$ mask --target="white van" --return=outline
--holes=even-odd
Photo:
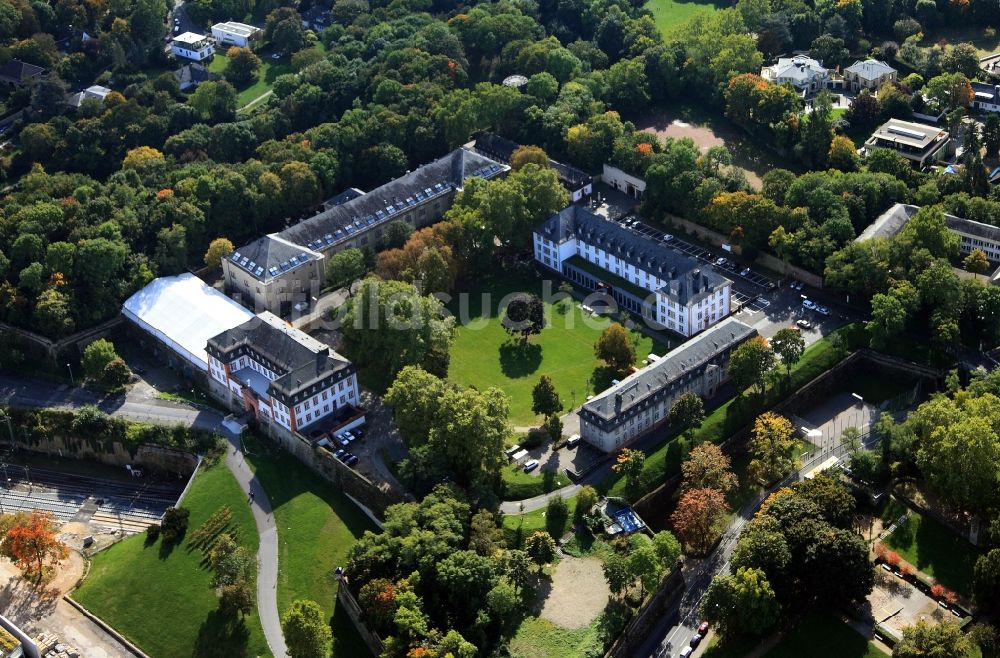
[[[692,654],[694,650],[691,646],[685,648],[678,654],[680,658],[689,658]]]
[[[566,446],[569,448],[573,448],[577,446],[582,438],[578,434],[574,434],[567,439]]]
[[[524,472],[528,473],[530,472],[539,466],[539,461],[533,459],[524,464],[523,468]]]

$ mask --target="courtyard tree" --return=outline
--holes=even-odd
[[[518,171],[523,168],[526,164],[532,163],[540,167],[546,168],[549,167],[549,159],[544,150],[537,146],[529,145],[525,145],[519,147],[512,152],[510,159],[510,164],[512,171]]]
[[[309,600],[298,599],[293,602],[282,618],[282,629],[290,658],[323,658],[330,655],[332,648],[332,632],[325,614],[318,604]]]
[[[563,404],[555,387],[551,379],[548,375],[543,374],[532,390],[532,411],[536,414],[547,416],[556,414],[563,410]]]
[[[597,358],[603,361],[613,370],[617,373],[626,373],[632,366],[636,359],[635,347],[627,331],[621,324],[613,323],[604,330],[594,345]]]
[[[615,463],[612,467],[612,470],[625,478],[625,488],[630,498],[633,498],[638,495],[641,484],[641,478],[646,456],[643,451],[629,448],[624,448],[618,455]]]
[[[759,635],[771,628],[779,619],[780,605],[773,589],[762,570],[740,567],[731,575],[722,575],[714,577],[702,602],[702,615],[716,625],[722,633],[744,633]]]
[[[706,554],[721,532],[721,526],[730,510],[723,493],[717,489],[706,488],[687,490],[682,496],[671,518],[671,522],[679,537],[692,553],[700,555]]]
[[[786,417],[770,412],[765,412],[756,419],[749,445],[751,460],[748,471],[756,480],[767,483],[774,482],[789,473],[794,465],[794,458],[791,453],[795,444],[792,424]]]
[[[338,252],[329,258],[326,273],[326,280],[328,285],[333,288],[340,288],[348,286],[365,276],[367,269],[364,256],[360,249],[351,247]]]
[[[228,238],[220,237],[215,239],[210,243],[206,252],[203,257],[203,261],[207,267],[214,269],[220,268],[222,259],[228,257],[235,249],[233,244]]]
[[[51,566],[68,555],[68,549],[57,537],[58,526],[51,514],[35,511],[29,514],[23,513],[5,516],[3,524],[4,535],[0,548],[0,554],[12,560],[16,566],[22,570],[26,580],[38,585],[52,577]]]
[[[529,337],[540,333],[545,325],[545,311],[544,304],[538,296],[528,293],[518,293],[512,297],[505,308],[502,323],[505,330],[512,336],[519,336],[522,344],[527,344]]]
[[[920,618],[916,624],[903,628],[901,641],[893,647],[892,658],[922,658],[930,656],[952,657],[965,656],[971,649],[971,644],[956,622],[951,619],[945,619],[938,623],[932,623]]]
[[[990,263],[984,251],[978,248],[972,250],[970,254],[963,260],[963,265],[967,271],[977,275],[985,274],[988,271]]]
[[[730,458],[726,455],[718,445],[710,442],[704,442],[693,448],[681,465],[682,476],[681,491],[707,488],[716,489],[725,494],[732,492],[738,484],[737,476],[732,471]]]
[[[774,366],[775,356],[766,339],[760,336],[755,336],[733,350],[728,367],[728,371],[739,391],[752,387],[755,392],[763,394],[765,387],[767,374]]]
[[[700,426],[705,417],[703,404],[701,399],[696,393],[686,392],[677,398],[670,408],[667,419],[670,424],[678,427],[682,436],[689,440],[694,429]]]
[[[786,381],[791,381],[791,369],[801,358],[805,349],[805,340],[800,331],[791,327],[785,327],[777,331],[770,341],[770,346],[785,367],[786,373]]]
[[[977,558],[975,565],[972,586],[974,595],[977,605],[986,610],[993,609],[1000,601],[1000,548],[994,548]]]
[[[238,87],[246,86],[256,81],[262,63],[260,59],[251,49],[233,46],[226,51],[228,61],[223,74],[226,80]]]
[[[99,380],[102,376],[106,367],[114,360],[119,357],[112,342],[104,338],[100,338],[92,342],[85,348],[82,356],[81,363],[85,376],[92,379]]]
[[[410,449],[426,444],[438,417],[438,402],[447,385],[443,380],[416,366],[407,366],[402,369],[385,395],[385,402],[392,406],[394,423]]]

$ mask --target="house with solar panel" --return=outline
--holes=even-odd
[[[758,334],[754,328],[733,318],[729,318],[683,344],[622,380],[614,382],[611,387],[587,400],[578,412],[582,440],[604,452],[612,452],[627,446],[646,433],[666,423],[669,411],[678,397],[686,393],[692,393],[706,399],[714,396],[721,385],[729,379],[727,367],[732,350]]]
[[[267,311],[284,316],[294,310],[304,310],[314,302],[324,284],[326,260],[332,254],[351,247],[381,249],[388,226],[395,221],[402,221],[417,230],[438,221],[451,206],[455,195],[470,177],[490,179],[505,175],[511,168],[482,154],[460,147],[436,160],[366,193],[354,190],[341,202],[325,204],[320,212],[279,232],[267,235],[234,251],[223,263],[226,292],[256,312]]]
[[[890,119],[876,130],[865,143],[863,150],[865,154],[876,148],[887,148],[895,151],[921,169],[953,154],[953,143],[947,130],[939,127],[894,119]]]
[[[626,228],[582,206],[569,206],[545,221],[534,230],[534,256],[536,261],[586,289],[606,293],[622,308],[687,338],[702,331],[730,315],[732,281],[722,276],[710,265],[702,264],[667,245]]]

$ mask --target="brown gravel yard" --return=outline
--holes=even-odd
[[[542,602],[540,616],[564,628],[572,629],[585,627],[592,623],[604,609],[609,599],[610,591],[604,577],[601,560],[593,557],[579,558],[563,556],[552,577],[552,586]]]

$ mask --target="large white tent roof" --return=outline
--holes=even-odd
[[[208,360],[205,348],[209,338],[241,324],[254,317],[253,313],[216,290],[208,286],[197,277],[188,272],[177,276],[157,278],[125,301],[122,310],[124,316],[166,344],[194,366],[207,371]]]

